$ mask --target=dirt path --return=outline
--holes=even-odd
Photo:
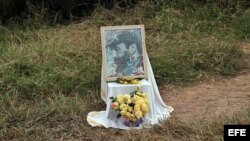
[[[201,119],[208,120],[216,117],[231,116],[236,113],[243,110],[247,110],[250,106],[250,73],[246,73],[248,74],[243,74],[231,79],[223,79],[219,81],[214,81],[202,83],[195,86],[183,88],[168,88],[166,92],[168,96],[165,96],[164,99],[168,105],[172,106],[176,110],[172,114],[173,117],[177,117],[184,121],[188,120],[188,121],[197,119]]]
[[[202,119],[207,121],[216,117],[233,116],[232,115],[250,108],[250,72],[247,72],[240,74],[235,77],[227,78],[216,78],[210,81],[206,82],[202,82],[196,85],[182,88],[174,86],[165,86],[161,88],[161,92],[165,102],[176,110],[172,113],[172,117],[176,117],[183,121],[198,120]],[[243,46],[243,49],[246,54],[250,54],[250,44]],[[249,57],[246,61],[250,67],[250,60]]]

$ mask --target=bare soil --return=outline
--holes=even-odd
[[[171,106],[176,110],[170,115],[183,121],[205,120],[209,121],[215,118],[222,117],[230,117],[239,112],[244,111],[250,108],[250,71],[246,70],[234,77],[227,78],[219,77],[214,77],[210,80],[206,82],[201,82],[192,86],[183,87],[179,87],[170,85],[168,85],[161,87],[161,91],[163,98],[167,105]],[[248,55],[244,61],[246,66],[246,68],[250,68],[250,44],[243,44],[242,47],[244,52]]]
[[[205,120],[214,119],[214,117],[223,117],[227,116],[230,117],[234,114],[243,110],[249,109],[250,105],[250,73],[246,73],[248,74],[244,74],[234,77],[236,78],[225,79],[221,79],[217,81],[204,82],[200,84],[194,86],[182,88],[168,88],[168,91],[165,91],[165,93],[169,93],[164,98],[167,104],[171,106],[175,109],[171,116],[179,118],[184,121],[188,121],[198,119],[203,119]]]

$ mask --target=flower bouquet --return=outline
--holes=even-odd
[[[137,127],[143,122],[142,118],[147,114],[149,109],[148,102],[147,94],[142,92],[140,88],[141,87],[137,87],[135,91],[129,94],[121,94],[116,97],[110,97],[111,101],[112,99],[111,105],[110,105],[112,109],[118,112],[117,118],[118,118],[122,117],[124,121],[123,123],[127,126],[132,127]]]
[[[136,78],[128,77],[118,77],[116,80],[117,83],[124,84],[139,84],[140,82],[140,80]]]

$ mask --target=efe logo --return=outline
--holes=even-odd
[[[224,125],[224,141],[250,141],[250,125]]]
[[[246,129],[228,129],[228,136],[246,136]]]

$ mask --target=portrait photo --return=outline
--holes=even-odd
[[[101,27],[102,52],[103,53],[104,77],[107,81],[111,81],[115,80],[119,77],[125,77],[142,78],[146,78],[147,75],[145,70],[146,66],[145,56],[146,50],[145,43],[145,39],[144,26],[142,25],[136,25],[132,26],[119,26]]]

